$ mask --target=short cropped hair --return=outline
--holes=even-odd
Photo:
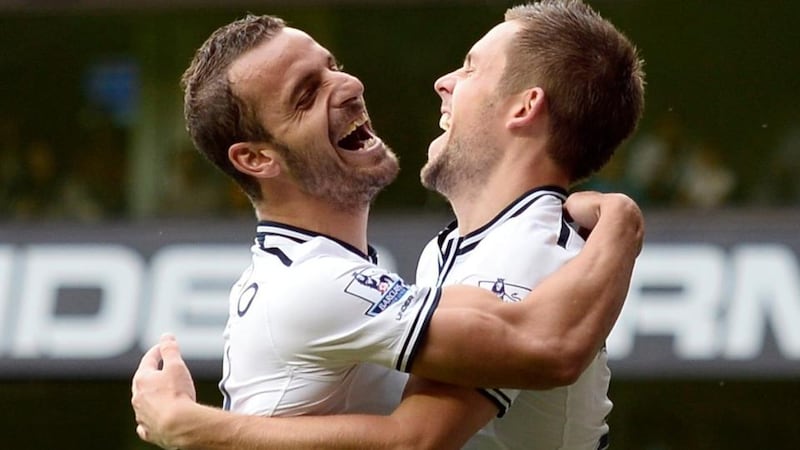
[[[539,2],[512,7],[505,12],[505,21],[518,21],[522,27],[507,49],[507,63],[500,86],[500,91],[508,95],[537,85],[544,90],[550,121],[550,136],[547,152],[569,174],[572,183],[587,177],[602,168],[622,142],[630,136],[636,128],[644,108],[644,80],[643,63],[636,48],[623,33],[580,0],[543,0]]]
[[[237,142],[258,141],[269,141],[270,135],[260,124],[252,107],[232,93],[228,72],[232,63],[243,54],[275,36],[285,27],[285,22],[277,17],[248,15],[214,31],[196,52],[189,66],[182,76],[181,83],[184,90],[184,113],[187,129],[196,148],[217,167],[236,181],[251,200],[260,200],[262,196],[259,185],[255,179],[237,170],[228,158],[228,148]]]

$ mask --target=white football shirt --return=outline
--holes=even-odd
[[[456,284],[469,284],[490,290],[504,301],[514,302],[522,300],[540,281],[577,254],[585,242],[566,222],[563,215],[564,190],[553,187],[542,187],[528,192],[510,205],[484,226],[464,236],[459,235],[456,223],[451,224],[425,247],[419,262],[416,282],[421,285],[442,286]],[[485,450],[501,449],[548,450],[595,450],[607,448],[608,427],[605,419],[612,407],[607,392],[610,377],[605,350],[601,352],[573,385],[542,391],[523,391],[504,389],[485,389],[481,391],[499,407],[499,415],[468,442],[465,448]]]
[[[440,296],[440,289],[422,288],[407,284],[397,275],[377,267],[373,248],[367,256],[348,244],[330,237],[275,222],[260,222],[252,251],[252,263],[231,290],[229,302],[229,317],[224,334],[223,378],[219,385],[224,397],[224,408],[239,413],[258,415],[285,416],[307,414],[366,413],[389,414],[399,403],[409,367]]]

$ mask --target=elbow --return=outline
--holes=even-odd
[[[559,341],[551,343],[545,351],[539,352],[535,361],[531,361],[528,366],[531,370],[528,379],[532,381],[534,385],[525,387],[529,389],[548,389],[570,385],[575,383],[589,364],[594,355],[586,346],[573,345]]]
[[[577,381],[585,367],[577,358],[564,357],[566,355],[561,355],[552,365],[550,372],[550,377],[548,381],[549,388],[553,388],[571,385]]]
[[[575,383],[583,372],[587,365],[582,355],[574,354],[576,355],[562,355],[561,359],[554,373],[553,381],[556,385],[556,387],[570,385]]]

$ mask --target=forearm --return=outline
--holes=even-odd
[[[286,418],[255,416],[230,413],[216,408],[188,402],[175,409],[175,418],[169,422],[161,432],[165,442],[157,443],[163,447],[190,450],[272,450],[313,449],[328,450],[361,448],[366,449],[417,449],[407,427],[400,426],[396,417],[363,415],[307,416]]]
[[[580,370],[574,373],[575,378],[588,365],[603,344],[618,318],[627,295],[636,257],[640,254],[644,231],[644,226],[641,213],[636,205],[625,196],[606,195],[599,206],[599,218],[580,254],[536,289],[541,294],[556,295],[561,292],[560,301],[543,303],[541,309],[535,314],[543,314],[552,319],[536,324],[543,337],[549,336],[557,339],[561,361],[571,365],[579,359]]]
[[[623,196],[603,196],[597,211],[597,221],[584,249],[571,261],[547,278],[520,303],[502,303],[487,292],[489,300],[478,298],[481,294],[463,286],[446,287],[439,307],[433,317],[425,341],[412,367],[414,373],[424,377],[467,386],[511,387],[527,389],[543,389],[572,383],[592,359],[613,326],[626,296],[635,259],[641,247],[643,228],[640,211],[633,202]]]

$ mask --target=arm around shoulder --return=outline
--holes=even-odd
[[[599,350],[619,315],[627,293],[635,260],[641,250],[644,228],[641,212],[632,199],[620,194],[579,193],[571,196],[567,208],[578,224],[592,230],[585,247],[576,257],[546,279],[520,303],[503,303],[486,290],[464,286],[451,286],[444,289],[439,307],[433,315],[426,337],[412,366],[412,372],[424,377],[466,386],[507,387],[527,389],[543,389],[570,384],[575,381]]]

